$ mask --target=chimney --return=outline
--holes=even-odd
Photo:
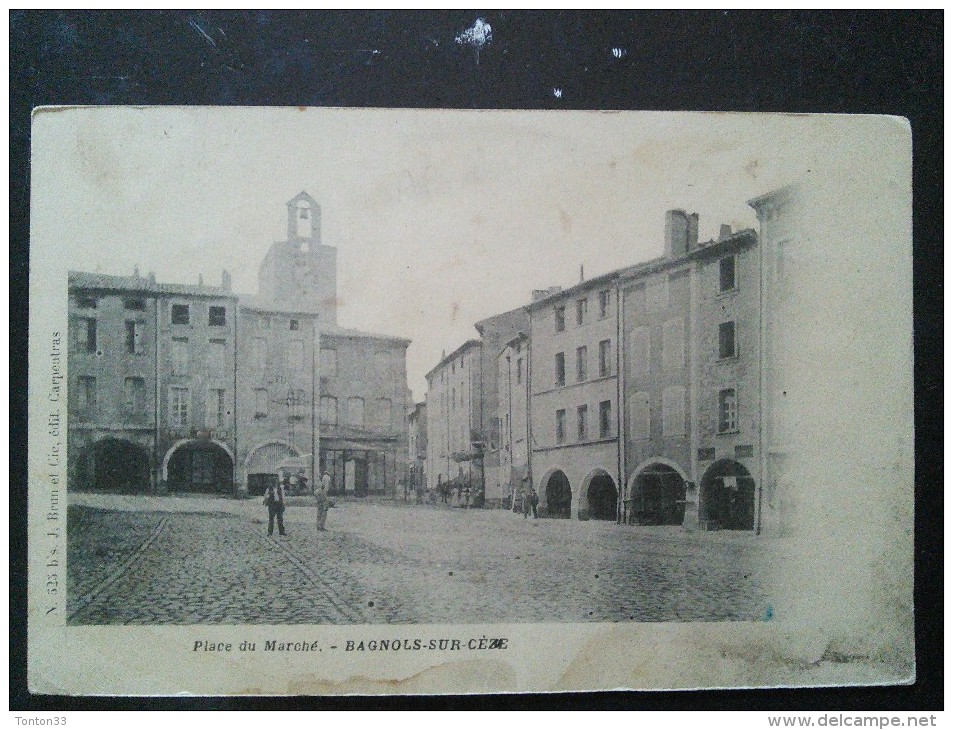
[[[688,216],[688,234],[687,247],[689,251],[697,249],[699,247],[698,234],[698,229],[699,217],[698,213],[693,213]]]
[[[149,283],[154,284],[156,283],[156,276],[154,271],[149,271],[147,276]]]
[[[730,224],[721,224],[719,234],[718,240],[720,241],[726,239],[732,235],[732,228]]]
[[[201,273],[199,273],[198,280],[198,286],[203,286],[203,277]]]
[[[227,270],[223,269],[221,279],[221,288],[226,291],[231,291],[231,285],[232,283],[230,274]]]
[[[133,277],[137,279],[140,278],[140,273],[138,265],[135,265],[134,268]]]
[[[687,214],[682,210],[667,210],[665,218],[665,256],[673,258],[686,254],[688,250],[689,223]]]
[[[562,291],[562,287],[558,286],[553,286],[546,289],[533,289],[531,295],[531,301],[535,302]]]
[[[583,264],[580,264],[580,283],[583,283],[585,280],[584,272],[584,268]]]

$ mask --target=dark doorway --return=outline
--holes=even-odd
[[[209,441],[196,441],[184,445],[175,450],[168,463],[168,477],[167,486],[170,491],[208,493],[228,493],[232,490],[233,468],[231,457],[221,446]]]
[[[616,520],[618,492],[613,480],[608,474],[600,473],[591,479],[587,492],[587,498],[590,519],[599,520]]]
[[[571,515],[572,492],[568,478],[562,471],[556,471],[550,477],[546,484],[547,516],[555,518],[569,519]]]
[[[82,489],[126,493],[139,493],[148,492],[150,485],[148,452],[143,448],[129,441],[110,438],[97,442],[90,451],[78,486]]]
[[[708,470],[702,480],[701,489],[705,516],[709,529],[754,530],[754,501],[755,483],[747,469],[740,463],[730,460],[715,462]]]
[[[631,510],[631,521],[641,525],[682,525],[684,520],[686,489],[685,481],[675,469],[668,465],[657,463],[648,466],[640,472],[635,481]]]
[[[263,496],[266,492],[269,485],[277,487],[278,483],[278,478],[277,474],[264,473],[248,474],[248,492],[250,496]]]

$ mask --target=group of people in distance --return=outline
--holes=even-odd
[[[286,476],[283,479],[268,483],[263,503],[268,509],[268,536],[272,535],[276,521],[278,527],[279,535],[286,535],[283,519],[285,508],[285,498],[291,487],[290,477]],[[316,527],[318,532],[326,531],[325,525],[330,504],[329,494],[331,487],[331,476],[325,471],[321,478],[316,484],[312,492],[315,499],[317,512],[316,519]],[[299,487],[306,491],[308,479],[304,476],[298,476]]]

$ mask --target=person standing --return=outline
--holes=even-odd
[[[315,486],[314,494],[316,501],[317,514],[316,519],[316,525],[317,531],[325,531],[325,526],[329,504],[329,494],[331,487],[331,478],[326,470]]]
[[[531,491],[524,491],[523,495],[522,504],[522,508],[524,520],[528,518],[532,508],[531,506],[532,496]]]
[[[275,520],[277,520],[279,535],[283,536],[286,534],[283,521],[283,515],[285,507],[284,502],[284,495],[289,482],[286,476],[283,484],[279,482],[269,482],[264,502],[268,509],[268,534],[270,537],[273,533]]]
[[[529,500],[530,502],[532,513],[534,519],[538,519],[538,506],[539,500],[538,495],[535,489],[531,487],[530,490]]]

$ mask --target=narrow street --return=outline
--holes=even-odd
[[[624,527],[609,522],[524,519],[513,512],[345,502],[330,510],[327,533],[316,533],[311,501],[291,502],[286,512],[287,537],[267,536],[267,515],[259,500],[240,501],[189,497],[122,497],[72,493],[69,514],[68,612],[70,624],[451,623],[630,621],[760,621],[768,609],[754,567],[765,543],[747,532],[687,533],[678,528]]]

